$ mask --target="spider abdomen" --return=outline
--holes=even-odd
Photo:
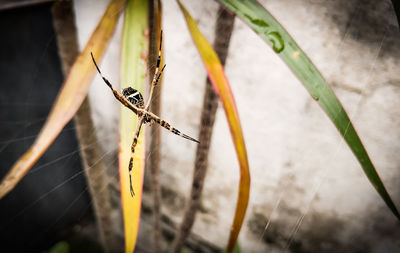
[[[122,92],[123,96],[129,100],[132,104],[138,106],[139,108],[143,108],[144,104],[144,100],[142,94],[138,91],[137,90],[132,88],[133,87],[129,87],[122,90]]]

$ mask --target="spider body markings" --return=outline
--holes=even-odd
[[[142,125],[149,123],[151,126],[155,123],[175,134],[189,140],[199,143],[199,141],[187,135],[182,133],[177,129],[173,127],[168,123],[149,111],[150,104],[155,86],[157,86],[164,69],[166,65],[164,65],[160,72],[159,70],[161,59],[162,36],[162,32],[161,32],[159,49],[157,63],[155,72],[153,78],[149,98],[146,105],[145,105],[143,97],[141,93],[135,89],[131,87],[124,88],[121,94],[113,88],[112,84],[103,76],[96,62],[92,53],[91,54],[92,59],[95,66],[98,72],[106,84],[112,91],[115,98],[122,104],[133,112],[138,115],[138,122],[133,141],[131,145],[131,152],[128,169],[129,170],[130,192],[132,197],[135,195],[132,184],[131,175],[133,167],[133,158]]]
[[[133,87],[129,87],[122,90],[122,92],[123,96],[129,100],[132,104],[142,109],[144,109],[144,101],[143,97],[141,93],[135,89],[131,88]]]

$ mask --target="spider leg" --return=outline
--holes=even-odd
[[[134,105],[116,90],[114,89],[112,85],[108,80],[108,79],[103,76],[96,62],[92,53],[91,51],[91,55],[94,65],[95,65],[98,72],[102,78],[103,80],[112,91],[115,98],[122,104],[131,110],[136,114],[139,112],[145,113],[143,109],[141,109]]]
[[[155,86],[157,85],[162,74],[166,66],[166,64],[164,64],[162,69],[161,70],[156,77],[155,75],[154,78],[155,81],[152,82],[154,82],[154,86]]]
[[[156,86],[158,78],[157,80],[157,78],[158,74],[161,61],[162,44],[162,31],[161,29],[160,39],[158,55],[157,61],[156,68],[153,78],[152,82],[152,86]],[[163,68],[164,70],[165,66],[165,64]]]
[[[161,61],[162,43],[162,31],[161,29],[160,40],[158,55],[156,67],[156,69],[154,73],[152,82],[151,84],[151,88],[150,92],[149,99],[145,107],[145,110],[149,110],[148,109],[150,105],[150,101],[151,101],[155,85],[156,87],[164,70],[166,66],[166,64],[164,64],[160,72],[159,69]]]
[[[177,129],[173,127],[168,123],[166,121],[159,119],[161,118],[155,117],[154,116],[154,121],[161,126],[173,133],[184,138],[192,141],[197,143],[201,143],[199,141],[183,133],[182,133]]]
[[[131,154],[129,162],[129,167],[128,165],[129,172],[130,190],[130,191],[132,198],[135,194],[133,190],[132,180],[131,177],[133,166],[133,155],[134,157],[135,148],[137,144],[140,132],[141,126],[142,126],[144,117],[142,115],[139,119],[136,130],[135,132],[133,141],[131,147]]]

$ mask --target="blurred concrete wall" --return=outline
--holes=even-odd
[[[252,177],[250,204],[239,240],[244,252],[400,252],[400,226],[367,179],[357,161],[329,119],[278,56],[252,31],[237,18],[230,46],[226,70],[237,104],[246,140]],[[400,34],[390,1],[269,0],[261,2],[277,18],[314,62],[340,99],[352,120],[367,150],[395,203],[400,209],[400,157],[398,153],[400,146],[400,80],[399,76]],[[167,64],[163,86],[162,117],[189,135],[196,136],[199,128],[206,73],[175,1],[163,1],[163,27],[165,35],[165,60]],[[205,240],[222,248],[226,245],[236,203],[239,170],[224,112],[219,107],[212,143],[201,211],[192,231]],[[162,136],[162,157],[163,211],[175,224],[179,223],[183,213],[184,203],[190,188],[196,145],[163,131]],[[96,124],[105,150],[118,150],[118,105],[100,78],[96,78],[89,93]],[[101,16],[108,1],[85,1],[75,1],[80,43],[83,47]],[[183,1],[208,39],[212,43],[218,6],[215,1]],[[103,73],[116,85],[119,80],[121,21],[120,27],[101,65]],[[145,201],[150,196],[145,193]]]

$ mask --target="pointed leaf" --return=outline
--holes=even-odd
[[[392,0],[392,4],[397,17],[398,24],[399,26],[399,30],[400,28],[400,0]]]
[[[238,197],[236,207],[234,220],[230,232],[229,243],[228,241],[227,252],[232,252],[236,242],[244,219],[248,204],[250,189],[250,175],[247,154],[243,134],[235,101],[228,82],[219,59],[212,47],[199,30],[195,22],[189,13],[179,0],[178,3],[184,15],[188,27],[194,42],[206,68],[210,80],[216,93],[217,93],[221,101],[227,118],[240,167],[240,177]]]
[[[83,51],[77,58],[68,75],[62,87],[47,119],[37,138],[33,144],[23,156],[16,162],[0,184],[0,198],[12,190],[47,149],[61,131],[64,126],[70,121],[79,108],[87,94],[89,86],[96,72],[90,56],[90,51],[99,59],[101,59],[114,32],[118,19],[120,11],[123,10],[125,0],[114,0],[108,6],[103,16],[95,30],[92,34]]]
[[[145,152],[144,137],[145,135],[143,127],[141,131],[134,155],[132,174],[132,182],[135,195],[132,197],[130,191],[129,172],[128,167],[131,154],[131,146],[138,121],[138,118],[132,111],[121,105],[120,114],[120,142],[119,163],[122,205],[125,235],[125,247],[127,253],[133,252],[136,242],[139,227],[144,169],[144,162]],[[143,94],[144,91],[148,43],[148,4],[146,0],[130,0],[127,5],[125,15],[124,22],[122,46],[121,81],[121,89],[131,86]]]
[[[320,73],[311,61],[282,26],[278,22],[265,8],[255,0],[240,1],[238,0],[218,0],[224,5],[237,15],[257,33],[260,37],[266,41],[288,66],[299,79],[312,96],[319,104],[333,122],[345,140],[360,163],[367,177],[396,217],[400,220],[400,215],[390,196],[387,192],[381,180],[347,114],[341,104]]]

